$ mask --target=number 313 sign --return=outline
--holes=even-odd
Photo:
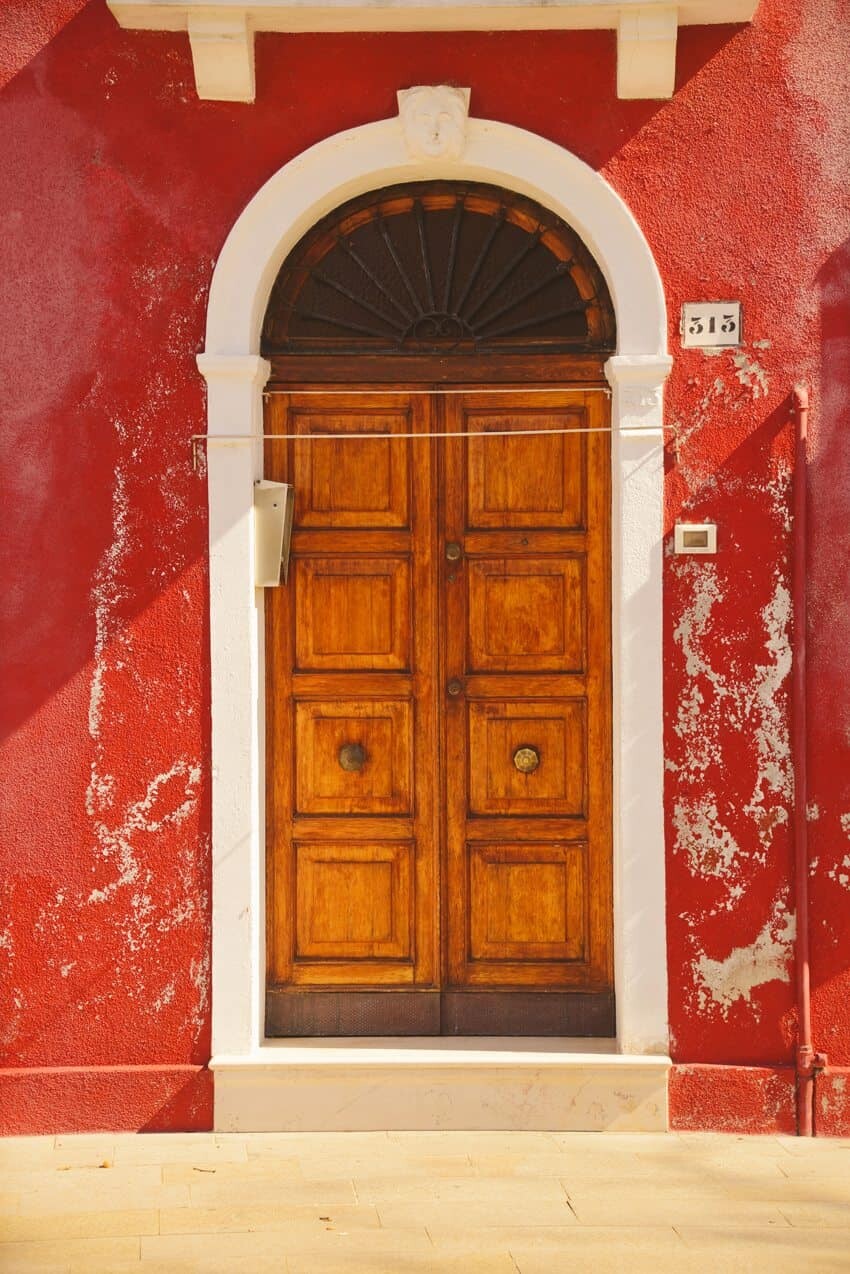
[[[681,325],[682,347],[722,347],[737,346],[741,344],[741,302],[692,302],[683,304]]]

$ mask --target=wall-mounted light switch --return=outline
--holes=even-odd
[[[708,555],[717,553],[717,528],[715,524],[709,523],[694,524],[688,523],[676,523],[674,533],[674,553],[679,554],[687,554]]]

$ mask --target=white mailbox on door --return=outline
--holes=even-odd
[[[295,494],[293,486],[264,479],[255,483],[254,492],[255,572],[255,583],[257,587],[275,587],[288,579],[288,572]]]

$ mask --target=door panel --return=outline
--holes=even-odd
[[[576,699],[511,702],[488,701],[468,703],[468,730],[470,765],[469,810],[472,815],[515,815],[540,816],[558,814],[582,818],[586,812],[586,700]]]
[[[347,816],[366,814],[413,814],[412,769],[413,737],[411,704],[409,700],[296,702],[295,757],[296,783],[295,814],[335,814]]]
[[[581,672],[585,665],[585,598],[584,563],[581,557],[535,558],[524,555],[515,559],[483,557],[469,559],[469,656],[467,672]]]
[[[298,671],[329,670],[407,670],[410,666],[410,562],[405,558],[303,558],[295,581],[295,666]]]
[[[300,400],[294,399],[289,410],[287,432],[311,435],[336,434],[341,439],[294,443],[293,479],[297,494],[297,522],[301,528],[321,527],[333,531],[344,528],[409,527],[411,480],[410,442],[363,438],[355,446],[344,440],[346,434],[393,433],[411,432],[411,408],[406,405],[400,410],[374,403],[371,409],[358,404],[340,411],[340,400],[328,400],[324,410],[316,399]]]
[[[410,959],[412,954],[413,920],[411,905],[413,849],[412,842],[355,842],[346,845],[326,841],[310,844],[296,844],[296,917],[295,958],[349,960],[372,958]]]
[[[611,980],[609,499],[608,440],[605,432],[510,436],[521,430],[601,430],[608,420],[602,395],[558,390],[535,395],[512,393],[293,393],[268,399],[266,432],[339,437],[266,443],[266,476],[296,484],[296,520],[289,585],[266,593],[267,706],[268,950],[267,1032],[271,1034],[601,1034],[614,1032]],[[464,433],[483,437],[381,439],[373,433]]]
[[[609,450],[604,431],[510,440],[497,435],[513,430],[603,430],[607,417],[601,396],[549,395],[458,394],[445,400],[447,433],[496,433],[494,439],[453,437],[445,442],[445,539],[458,546],[454,562],[444,561],[445,635],[446,946],[448,983],[455,989],[451,1029],[462,1034],[492,1015],[473,996],[493,995],[503,1021],[516,1018],[510,1002],[526,995],[520,988],[548,988],[548,1017],[570,1014],[554,1002],[575,987],[604,996],[611,987],[610,772],[610,731],[608,546]]]
[[[470,844],[470,956],[472,960],[507,961],[548,961],[581,960],[585,955],[586,921],[584,868],[586,843],[485,843]]]
[[[496,436],[480,442],[473,438],[468,441],[467,506],[467,530],[554,527],[567,529],[584,527],[585,436],[577,433],[549,438],[525,435],[519,438]],[[526,412],[514,413],[503,409],[494,416],[500,428],[528,428],[552,430],[569,426],[582,427],[583,412],[550,412],[543,409],[536,411],[531,425]],[[494,414],[472,410],[465,413],[466,428],[473,431],[493,432]]]
[[[296,395],[269,398],[266,433],[305,435],[366,435],[365,440],[267,441],[265,461],[266,476],[295,483],[296,511],[289,585],[266,592],[267,676],[268,975],[270,1028],[312,1033],[324,1023],[359,1021],[362,1006],[352,1014],[336,1001],[317,1001],[311,988],[406,988],[438,985],[438,852],[434,758],[436,754],[434,536],[431,441],[369,439],[370,433],[423,433],[429,419],[426,400],[408,395]],[[280,1004],[280,996],[302,996],[300,1004]]]

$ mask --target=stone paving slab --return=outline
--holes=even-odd
[[[330,1274],[626,1274],[850,1274],[850,1142],[704,1135],[411,1132],[407,1133],[117,1135],[0,1140],[0,1272],[39,1271],[51,1274]]]

